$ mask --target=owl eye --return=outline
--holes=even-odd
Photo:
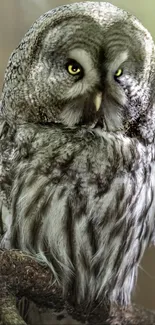
[[[69,60],[67,63],[66,68],[69,74],[73,76],[77,76],[77,75],[81,77],[83,76],[83,69],[81,65],[77,62],[74,60]]]
[[[123,70],[120,68],[115,72],[114,76],[116,80],[117,79],[123,74]]]

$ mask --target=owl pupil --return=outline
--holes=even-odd
[[[74,73],[75,72],[78,70],[78,67],[74,65],[72,69]]]

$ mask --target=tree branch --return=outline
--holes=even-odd
[[[155,324],[155,315],[154,313],[135,306],[129,306],[127,309],[119,306],[109,306],[108,304],[102,305],[96,301],[91,307],[83,304],[82,305],[78,305],[72,302],[72,298],[71,294],[64,300],[62,295],[62,291],[53,280],[50,270],[44,266],[40,265],[32,256],[29,256],[20,251],[12,250],[0,250],[0,325],[26,325],[26,324],[19,314],[16,305],[16,298],[20,298],[24,296],[33,301],[40,306],[45,306],[49,308],[53,308],[59,312],[66,309],[69,315],[71,315],[73,319],[91,325],[96,325],[98,324],[103,325],[107,324],[108,325],[151,325]]]

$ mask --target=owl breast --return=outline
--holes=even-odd
[[[8,206],[12,214],[11,241],[11,246],[35,254],[40,261],[45,262],[50,268],[55,279],[63,289],[65,293],[73,287],[78,300],[100,298],[107,296],[113,301],[118,301],[122,303],[129,303],[131,294],[136,278],[138,266],[145,249],[153,239],[155,202],[154,198],[155,184],[155,174],[154,153],[151,146],[146,148],[136,140],[119,135],[112,134],[101,131],[90,131],[84,128],[69,130],[54,126],[50,128],[35,126],[23,126],[18,128],[12,137],[13,145],[10,145],[10,141],[4,147],[2,138],[3,155],[2,170],[9,185],[1,189],[7,198]],[[6,170],[6,158],[9,152],[8,168]],[[10,139],[9,130],[6,136]]]

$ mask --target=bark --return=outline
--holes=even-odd
[[[147,325],[151,325],[155,324],[155,313],[143,309],[143,308],[136,306],[123,307],[114,305],[110,306],[108,303],[102,304],[96,301],[90,306],[76,304],[74,301],[71,292],[64,300],[61,289],[53,280],[50,270],[43,265],[38,264],[34,257],[27,255],[20,251],[12,250],[0,250],[0,325],[26,325],[26,323],[19,314],[16,304],[17,299],[24,297],[35,302],[39,306],[50,308],[54,309],[59,312],[66,309],[69,315],[71,315],[74,320],[82,322],[83,324],[92,325]]]

